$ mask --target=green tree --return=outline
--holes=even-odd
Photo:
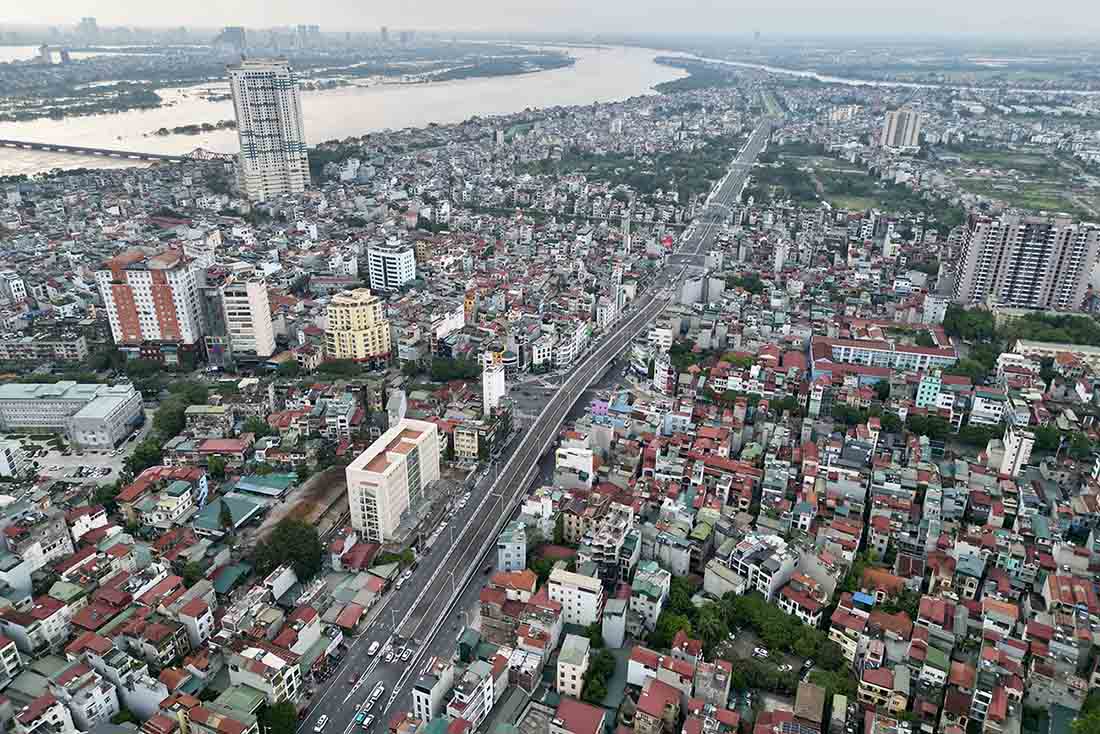
[[[113,514],[117,509],[117,497],[121,490],[126,485],[121,478],[112,484],[98,485],[94,491],[92,499],[95,504],[102,505],[108,514]]]
[[[273,705],[267,705],[260,711],[260,717],[264,734],[295,734],[299,725],[296,708],[290,701],[282,701]]]
[[[125,469],[132,475],[137,476],[148,467],[160,465],[163,454],[160,442],[154,437],[150,436],[138,443],[131,454],[124,462]]]
[[[167,440],[179,434],[184,428],[186,424],[185,411],[189,404],[182,397],[175,396],[164,401],[157,410],[153,420],[153,428],[163,440]]]
[[[815,663],[824,670],[831,671],[836,671],[841,669],[846,663],[842,648],[834,641],[826,639],[819,645],[815,659]]]
[[[266,436],[273,435],[276,431],[263,419],[255,416],[251,416],[245,420],[242,426],[242,431],[246,433],[252,433],[258,439]]]
[[[218,481],[224,480],[226,476],[226,461],[223,457],[214,455],[210,457],[207,462],[207,471],[211,478]]]
[[[678,631],[683,630],[687,635],[692,636],[692,627],[690,618],[684,615],[676,614],[667,609],[661,612],[654,630],[649,636],[648,641],[650,646],[658,650],[669,649],[673,639]]]
[[[314,526],[297,518],[285,518],[278,523],[268,538],[257,543],[254,552],[254,560],[257,571],[264,576],[281,565],[290,563],[300,581],[307,581],[320,571],[323,563],[324,547]]]
[[[714,603],[708,603],[699,608],[694,628],[703,643],[708,655],[712,655],[716,649],[727,637],[729,633],[720,605]]]
[[[115,725],[119,725],[127,723],[140,724],[140,720],[126,707],[121,707],[117,714],[111,717],[110,722]]]
[[[234,522],[232,513],[227,502],[223,499],[220,505],[219,512],[219,524],[222,529],[231,533],[234,528]]]
[[[891,388],[889,380],[880,380],[874,384],[874,387],[877,399],[884,402],[890,398]]]
[[[564,518],[564,513],[559,513],[555,521],[555,524],[553,538],[554,545],[565,545]]]
[[[604,645],[602,634],[602,626],[600,621],[596,621],[586,627],[585,631],[585,635],[589,640],[592,649],[597,650],[602,649]]]
[[[182,577],[185,585],[189,588],[193,586],[206,575],[201,564],[196,561],[188,561],[185,565],[182,572]]]
[[[278,365],[276,372],[278,377],[291,379],[296,378],[300,375],[300,367],[296,361],[287,361]]]

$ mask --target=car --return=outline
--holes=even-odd
[[[318,719],[315,724],[314,728],[314,732],[318,733],[318,734],[324,730],[328,722],[328,716],[323,714]]]
[[[413,651],[409,648],[405,648],[401,655],[401,659],[403,662],[407,662],[411,659]]]
[[[782,672],[789,672],[793,670],[793,666],[789,664],[784,664],[779,666],[779,671]]]
[[[764,658],[768,657],[769,653],[766,649],[758,647],[753,649],[753,656],[757,657]]]
[[[394,660],[394,656],[395,658],[393,651],[391,650],[392,651],[386,653],[385,658],[385,662],[388,663],[392,663]]]
[[[383,682],[378,682],[372,691],[371,697],[377,699],[383,695],[385,690],[385,686]]]
[[[357,682],[358,678],[353,672],[349,677],[347,681],[349,685],[353,685]]]
[[[368,714],[364,711],[360,710],[360,711],[356,713],[355,720],[355,724],[362,724],[366,718]]]
[[[362,724],[362,728],[366,730],[366,729],[370,729],[374,722],[376,718],[372,715],[368,715]]]

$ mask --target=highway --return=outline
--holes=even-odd
[[[677,287],[688,270],[712,245],[770,132],[771,120],[762,121],[736,157],[725,178],[716,185],[702,213],[684,235],[679,247],[647,289],[565,376],[560,388],[552,394],[535,423],[513,434],[499,456],[476,485],[465,508],[453,507],[448,525],[421,558],[410,579],[376,605],[364,634],[350,641],[349,649],[334,675],[319,686],[299,731],[313,729],[321,714],[328,717],[325,733],[348,734],[357,726],[354,719],[379,681],[385,685],[385,693],[369,712],[376,717],[372,730],[383,731],[390,717],[411,708],[410,688],[431,655],[451,657],[460,627],[455,611],[466,607],[457,603],[464,593],[471,602],[487,576],[483,570],[490,564],[496,537],[532,484],[541,458],[555,446],[563,420],[590,385],[599,379],[612,360],[678,295]],[[375,641],[398,650],[410,648],[410,660],[385,663],[380,655],[367,656],[369,646]]]

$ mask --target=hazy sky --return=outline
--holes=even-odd
[[[101,25],[220,26],[229,24],[256,27],[316,22],[326,30],[375,30],[380,26],[434,30],[526,31],[741,34],[758,29],[770,35],[821,33],[934,34],[979,33],[1015,35],[1082,35],[1100,32],[1100,3],[1095,0],[1048,0],[1041,2],[1014,0],[927,0],[904,3],[888,0],[842,0],[838,3],[808,0],[322,0],[313,3],[300,0],[191,0],[183,3],[164,0],[9,0],[0,14],[0,23],[41,23],[71,25],[82,15],[94,14]]]

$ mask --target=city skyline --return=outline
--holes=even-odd
[[[719,9],[698,1],[674,7],[648,0],[638,3],[610,3],[595,7],[573,0],[537,7],[494,1],[457,5],[432,0],[412,6],[390,7],[383,12],[365,13],[355,4],[341,0],[305,10],[288,2],[234,4],[230,7],[207,2],[172,8],[170,12],[132,0],[117,0],[94,8],[100,26],[196,27],[213,28],[227,24],[260,27],[295,25],[302,23],[320,24],[323,31],[377,32],[381,26],[445,32],[533,32],[583,34],[688,34],[702,36],[752,35],[757,29],[774,38],[795,35],[866,35],[870,34],[959,36],[971,34],[1030,37],[1083,36],[1100,30],[1100,9],[1068,0],[1045,4],[1042,9],[1008,8],[989,0],[954,3],[938,0],[910,9],[893,9],[884,14],[879,4],[864,0],[851,0],[841,6],[827,5],[808,7],[801,3],[782,0],[764,7],[737,1]],[[44,7],[23,5],[7,16],[5,24],[73,25],[90,12],[85,4],[69,0],[59,0]]]

